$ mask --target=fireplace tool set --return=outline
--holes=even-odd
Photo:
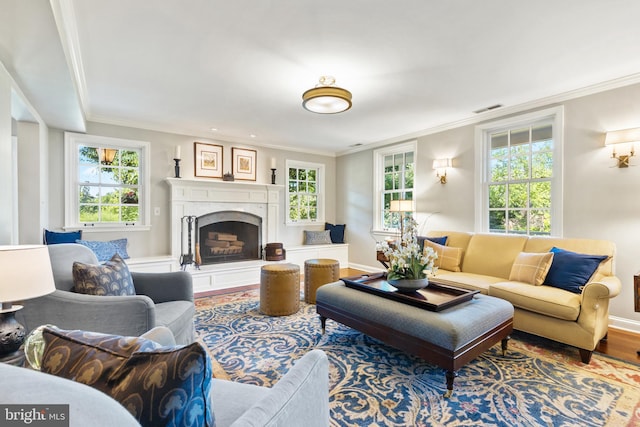
[[[193,230],[197,230],[197,216],[183,216],[181,219],[181,250],[182,254],[180,257],[180,265],[182,270],[185,271],[188,265],[194,264],[195,268],[199,269],[201,263],[198,233]],[[187,243],[187,251],[185,254],[185,239]],[[185,234],[185,223],[186,225],[186,237]],[[193,249],[195,245],[195,254]]]

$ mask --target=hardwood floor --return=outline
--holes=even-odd
[[[616,358],[634,363],[640,364],[640,357],[637,353],[640,348],[640,334],[620,329],[610,328],[607,340],[600,343],[595,351],[599,353],[605,354]],[[366,272],[354,269],[345,268],[340,270],[340,277],[348,277],[363,274]],[[221,294],[228,292],[228,290],[221,290],[195,295],[198,297]],[[249,289],[256,289],[260,285],[252,285],[241,288],[235,288],[233,292]]]

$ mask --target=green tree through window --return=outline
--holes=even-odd
[[[497,132],[490,134],[489,155],[488,203],[489,211],[489,232],[547,235],[551,234],[552,184],[553,177],[554,147],[552,125],[548,123],[540,123]]]
[[[78,145],[78,195],[79,223],[134,223],[140,220],[139,188],[140,174],[140,150],[127,148],[127,149],[108,147],[95,147]]]

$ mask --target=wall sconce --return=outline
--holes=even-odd
[[[440,180],[440,184],[446,184],[447,180],[446,176],[447,168],[451,167],[451,158],[444,158],[442,159],[434,159],[432,168],[436,171],[436,175]]]
[[[629,166],[629,159],[635,155],[633,143],[640,141],[640,128],[631,128],[622,130],[607,132],[605,139],[605,145],[615,145],[612,149],[612,158],[618,159],[618,168],[625,168]],[[617,154],[615,146],[617,144],[625,144],[630,146],[629,154]]]

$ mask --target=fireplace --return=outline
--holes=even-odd
[[[251,213],[227,210],[208,213],[197,218],[196,243],[201,265],[254,260],[260,260],[262,253],[262,217]]]

